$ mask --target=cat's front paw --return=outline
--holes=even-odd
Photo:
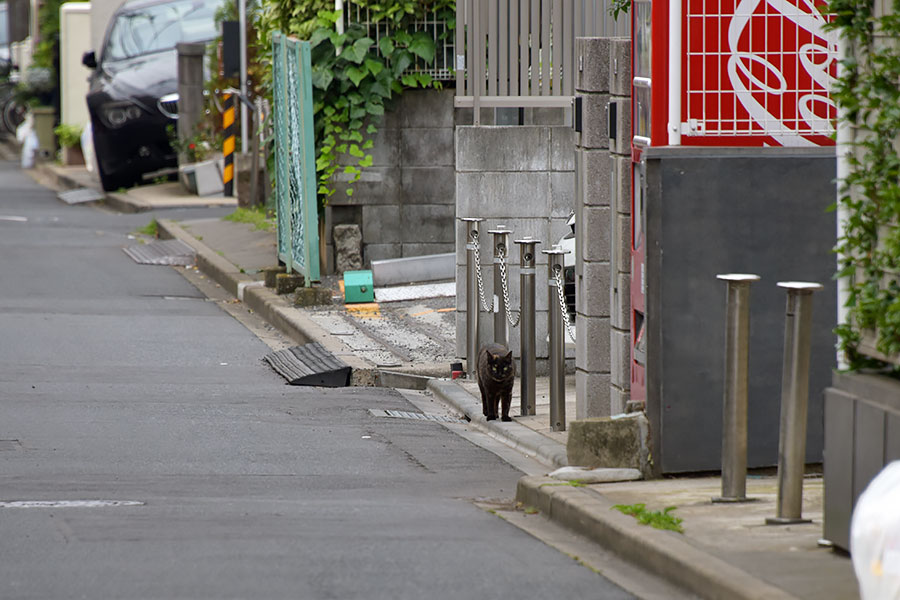
[[[512,418],[508,416],[502,416],[501,419],[502,421],[507,422],[511,422],[512,420]]]
[[[492,415],[489,415],[485,417],[487,421],[496,420],[497,417]]]

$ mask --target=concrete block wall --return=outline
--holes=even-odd
[[[574,132],[570,125],[530,125],[526,126],[461,126],[456,128],[456,217],[480,217],[486,219],[480,225],[480,255],[486,301],[491,305],[493,296],[493,236],[487,232],[501,224],[514,231],[509,237],[509,280],[510,304],[516,312],[520,306],[519,263],[519,246],[512,242],[528,235],[542,242],[537,245],[536,294],[536,350],[539,372],[545,371],[548,352],[547,317],[548,313],[547,256],[541,253],[565,235],[569,229],[566,223],[575,205],[575,167]],[[464,222],[456,221],[457,355],[466,359],[466,230]],[[493,314],[480,312],[480,345],[493,341]],[[516,357],[520,356],[520,329],[510,327],[509,345]],[[567,357],[574,361],[575,344],[567,344]]]
[[[336,192],[330,199],[325,211],[326,273],[334,272],[333,227],[342,224],[358,224],[362,232],[362,255],[365,268],[370,266],[372,260],[454,252],[455,180],[454,128],[460,116],[453,106],[453,90],[408,90],[400,97],[379,123],[372,150],[373,165],[363,170],[360,180],[353,184],[353,196],[346,196],[349,176],[339,171],[334,178]]]
[[[630,261],[630,63],[630,40],[626,38],[576,38],[576,94],[582,98],[582,132],[576,135],[576,211],[578,227],[576,238],[576,320],[577,337],[576,370],[576,418],[581,419],[622,413],[628,400],[630,384],[630,305],[629,301]],[[609,106],[616,102],[615,138],[610,139]]]

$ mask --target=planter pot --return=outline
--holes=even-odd
[[[85,156],[79,144],[71,147],[63,147],[61,150],[61,160],[64,165],[68,166],[85,165]]]
[[[218,158],[179,166],[179,177],[183,185],[188,192],[202,196],[215,194],[223,191],[222,167]]]

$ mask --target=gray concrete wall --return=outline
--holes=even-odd
[[[582,101],[582,132],[576,135],[576,210],[578,227],[576,238],[576,327],[577,331],[576,374],[576,415],[578,419],[607,416],[624,412],[630,390],[630,304],[629,300],[630,260],[631,159],[630,154],[630,38],[576,38],[576,63],[582,66],[576,75],[576,93]],[[615,134],[611,140],[608,115],[611,103],[616,105]]]
[[[520,305],[519,280],[519,248],[511,241],[528,235],[539,240],[536,276],[536,353],[540,360],[548,356],[547,329],[548,291],[547,278],[547,257],[539,251],[547,249],[568,231],[566,221],[574,209],[575,179],[574,132],[570,125],[529,125],[525,126],[461,126],[456,128],[456,217],[484,217],[481,226],[481,261],[485,291],[490,304],[493,290],[493,249],[488,231],[501,224],[514,231],[510,238],[510,303],[515,311]],[[456,222],[457,286],[457,355],[466,358],[466,230],[463,223]],[[481,344],[493,340],[493,314],[481,313]],[[511,328],[509,344],[517,358],[520,354],[519,327]],[[567,356],[574,357],[574,345],[567,346]]]
[[[334,270],[333,227],[342,224],[357,224],[361,227],[363,244],[362,255],[366,268],[375,260],[452,252],[454,248],[454,219],[455,215],[454,130],[457,118],[453,105],[453,90],[409,90],[399,97],[393,107],[384,115],[374,139],[373,166],[364,169],[360,180],[353,184],[354,194],[348,197],[345,192],[349,176],[342,173],[335,174],[336,191],[326,208],[326,266],[329,273]]]

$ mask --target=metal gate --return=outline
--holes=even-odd
[[[273,53],[275,154],[278,256],[290,272],[296,270],[304,275],[306,287],[320,279],[319,256],[317,186],[316,171],[310,49],[310,42],[300,41],[276,32],[273,36]]]

